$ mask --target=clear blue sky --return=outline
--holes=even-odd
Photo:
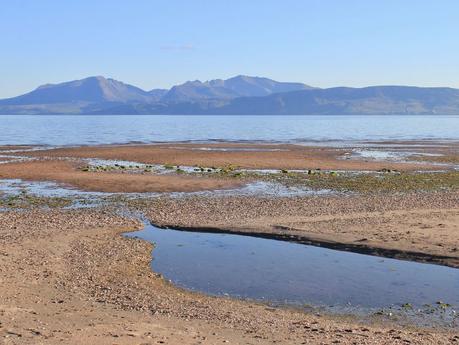
[[[26,92],[44,83],[65,81],[93,75],[104,75],[148,89],[170,86],[187,80],[225,78],[239,74],[264,76],[283,81],[299,81],[321,87],[344,85],[355,86],[394,84],[459,87],[459,0],[451,0],[178,0],[14,0],[2,2],[0,9],[1,52],[0,59],[0,99]]]

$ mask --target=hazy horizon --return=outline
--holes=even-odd
[[[53,83],[48,83],[37,85],[31,89],[26,91],[23,93],[9,97],[7,98],[13,98],[24,95],[41,87],[51,85],[57,85],[69,82],[71,82],[93,78],[103,78],[109,80],[111,79],[117,81],[139,88],[144,91],[148,92],[157,89],[162,89],[169,90],[173,87],[179,85],[185,84],[187,82],[191,82],[198,81],[204,83],[217,80],[225,80],[241,76],[245,77],[258,78],[266,78],[265,76],[253,75],[243,75],[239,74],[239,75],[230,76],[229,78],[215,78],[206,80],[202,79],[190,80],[184,80],[170,87],[164,88],[148,88],[146,89],[134,84],[131,84],[121,80],[107,76],[101,75],[87,76],[73,80],[64,80]],[[381,87],[387,86],[404,87],[404,86],[411,87],[424,87],[426,86],[412,85],[407,85],[401,84],[397,85],[393,84],[392,85],[386,84],[388,85],[367,85],[357,86],[339,85],[335,85],[327,87],[323,87],[323,89],[332,88],[358,88]],[[277,82],[283,82],[300,83],[313,87],[321,88],[314,85],[311,85],[306,82],[299,80],[274,80]],[[451,86],[446,85],[440,86],[441,85],[433,87],[444,88],[456,88]],[[1,99],[6,99],[7,97]]]
[[[360,87],[379,85],[437,86],[459,88],[459,49],[455,43],[459,32],[459,23],[455,15],[459,10],[459,3],[451,0],[439,2],[409,0],[402,2],[391,0],[377,3],[360,0],[342,1],[310,1],[290,0],[280,3],[276,1],[233,1],[229,3],[206,1],[187,2],[181,1],[162,3],[141,0],[129,5],[124,2],[103,0],[96,2],[85,0],[71,3],[46,0],[38,2],[21,2],[4,4],[0,16],[0,29],[4,32],[0,90],[0,99],[12,97],[29,92],[40,85],[80,79],[90,76],[101,75],[146,89],[165,88],[191,80],[226,79],[240,74],[270,78],[275,80],[300,82],[322,88],[339,86]]]

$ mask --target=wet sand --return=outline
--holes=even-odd
[[[452,330],[419,328],[384,322],[379,319],[361,320],[351,317],[320,315],[225,298],[216,298],[184,291],[167,282],[150,270],[151,246],[143,241],[123,238],[120,233],[141,228],[140,222],[117,216],[109,209],[66,210],[58,207],[54,210],[31,209],[0,212],[0,338],[5,344],[56,343],[77,344],[86,343],[109,344],[215,344],[228,342],[238,344],[408,344],[444,344],[459,343],[459,336]],[[459,193],[456,187],[412,192],[342,193],[332,196],[294,197],[287,198],[271,197],[203,196],[144,198],[124,201],[123,207],[143,212],[156,225],[203,231],[228,232],[267,237],[371,254],[459,267]],[[408,171],[432,168],[429,162],[420,164],[348,158],[351,148],[302,147],[297,145],[221,144],[161,144],[71,148],[24,152],[24,155],[36,157],[36,161],[0,164],[0,178],[17,178],[34,181],[53,181],[85,190],[112,192],[165,192],[210,190],[236,187],[249,180],[174,174],[164,175],[82,171],[80,158],[105,158],[159,164],[217,166],[235,165],[247,168],[364,170],[394,169]],[[455,148],[440,148],[454,153]]]
[[[0,163],[10,162],[10,161],[14,160],[14,158],[6,157],[0,157]]]
[[[20,145],[0,145],[0,151],[11,150],[28,150],[33,148],[32,146]]]
[[[352,152],[352,148],[310,147],[297,145],[239,144],[189,144],[171,143],[169,144],[140,145],[102,146],[66,148],[28,152],[23,154],[33,157],[53,157],[94,158],[133,161],[149,164],[165,164],[195,166],[218,167],[233,165],[241,168],[256,169],[307,169],[340,170],[366,170],[375,171],[383,168],[404,171],[435,169],[426,162],[412,163],[385,162],[365,160],[347,159]]]
[[[21,179],[29,181],[51,181],[60,183],[86,191],[105,192],[119,192],[130,193],[153,192],[187,192],[216,189],[223,189],[234,188],[242,184],[237,180],[221,179],[214,178],[210,179],[188,176],[168,175],[136,174],[128,174],[108,172],[84,172],[79,169],[82,165],[81,163],[56,160],[44,160],[38,161],[2,164],[0,166],[0,179]]]
[[[183,192],[235,188],[251,181],[242,181],[226,176],[195,176],[175,174],[162,175],[152,174],[105,171],[81,171],[84,164],[83,158],[94,158],[114,160],[120,160],[150,164],[215,167],[223,168],[228,166],[249,169],[306,169],[369,171],[381,170],[406,172],[424,170],[439,170],[438,166],[432,165],[430,161],[414,162],[406,162],[382,161],[352,157],[353,148],[309,147],[296,145],[252,144],[223,143],[219,144],[191,144],[169,143],[171,144],[104,146],[65,148],[17,152],[13,155],[36,158],[32,161],[4,163],[0,165],[0,179],[20,179],[32,181],[51,181],[65,184],[80,189],[88,191],[113,192]]]
[[[121,218],[103,210],[61,211],[37,211],[0,213],[0,268],[2,283],[0,287],[0,336],[4,344],[79,344],[83,343],[98,344],[214,344],[223,343],[246,344],[336,344],[449,344],[459,341],[459,336],[453,332],[439,329],[420,329],[373,322],[359,323],[356,319],[312,314],[224,298],[214,298],[177,289],[149,270],[151,245],[143,241],[123,238],[120,233],[140,227],[138,222]]]

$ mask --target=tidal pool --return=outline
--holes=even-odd
[[[275,240],[239,235],[192,232],[158,228],[147,224],[144,230],[130,233],[125,236],[139,238],[155,243],[151,268],[180,287],[213,295],[227,295],[235,297],[264,301],[274,304],[323,307],[343,311],[356,310],[368,314],[385,308],[426,309],[432,310],[441,304],[443,312],[447,309],[455,315],[454,309],[459,305],[459,269],[436,265],[389,259]]]

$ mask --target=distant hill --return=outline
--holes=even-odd
[[[427,88],[400,86],[373,86],[375,87],[355,88],[340,87],[336,88],[307,90],[275,94],[264,97],[248,97],[235,99],[222,106],[211,110],[216,114],[339,114],[364,114],[368,115],[381,114],[459,114],[459,89],[445,88]]]
[[[121,103],[148,103],[153,98],[149,93],[137,87],[114,80],[98,76],[84,79],[56,84],[49,84],[43,85],[28,93],[17,97],[0,100],[0,113],[23,114],[77,114],[104,108],[111,107]]]
[[[257,97],[266,96],[275,93],[311,89],[313,88],[305,84],[297,83],[279,82],[266,78],[243,76],[242,75],[225,80],[219,79],[203,82],[198,80],[194,81],[190,81],[180,85],[172,87],[162,98],[161,101],[166,102],[189,102],[203,100],[226,100],[241,97]]]
[[[459,114],[459,89],[447,88],[428,88],[404,86],[376,86],[361,88],[340,87],[323,89],[313,87],[300,83],[279,82],[266,78],[243,76],[238,76],[226,80],[218,79],[204,82],[192,81],[166,89],[155,89],[148,91],[115,80],[102,77],[93,77],[57,84],[47,84],[21,96],[0,100],[0,114],[160,114],[205,114],[222,115],[271,114],[269,115],[358,114],[369,115],[378,114]]]
[[[112,79],[108,79],[100,77],[91,77],[80,80],[73,81],[57,84],[46,84],[29,93],[13,98],[0,100],[0,105],[19,105],[42,104],[51,104],[73,102],[125,102],[138,101],[143,102],[149,100],[149,93],[141,89]]]

